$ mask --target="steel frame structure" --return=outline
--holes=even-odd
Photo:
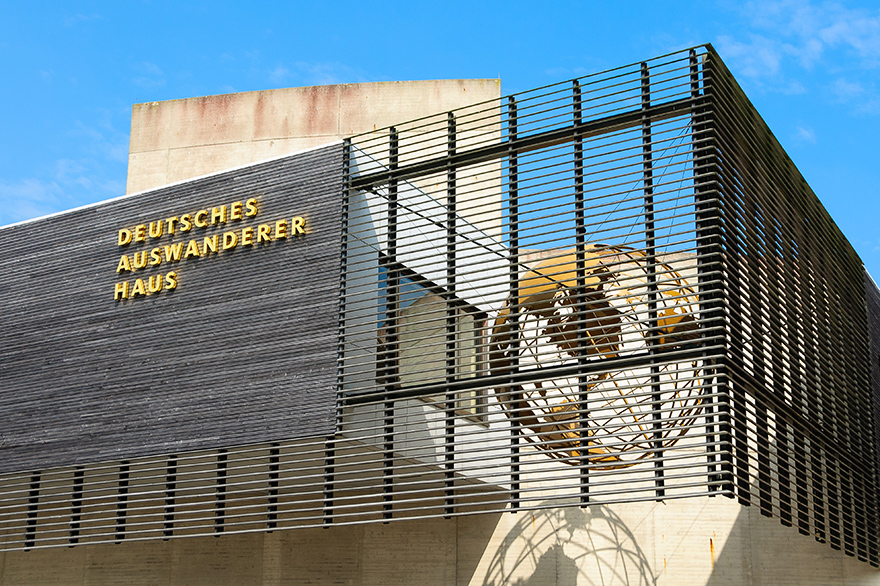
[[[481,512],[706,496],[729,497],[876,566],[878,559],[878,371],[880,296],[856,255],[710,45],[704,46],[354,137],[344,143],[344,178],[336,433],[330,436],[47,470],[29,471],[0,478],[0,550],[463,515]]]

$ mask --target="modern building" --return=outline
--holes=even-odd
[[[0,284],[5,321],[0,340],[0,584],[151,584],[871,584],[880,583],[878,476],[880,457],[880,293],[860,261],[710,45],[503,98],[496,79],[342,85],[215,96],[133,106],[127,196],[0,229]]]

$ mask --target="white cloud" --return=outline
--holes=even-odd
[[[95,200],[105,199],[123,194],[125,187],[124,182],[108,178],[108,174],[106,166],[101,160],[89,157],[74,159],[60,159],[56,161],[54,173],[55,184],[59,185],[66,193],[88,193],[90,199]]]
[[[125,139],[114,143],[109,141],[105,146],[105,151],[107,156],[110,160],[125,163],[127,164],[129,155],[129,141],[127,135]]]
[[[549,77],[556,79],[570,79],[584,76],[594,72],[597,68],[592,69],[582,66],[577,67],[556,67],[545,69],[544,73]]]
[[[48,214],[59,209],[59,197],[63,190],[54,182],[47,182],[32,178],[27,178],[14,183],[0,182],[0,226]]]
[[[64,18],[64,22],[65,26],[73,26],[82,22],[85,22],[93,20],[100,19],[100,15],[96,14],[87,15],[81,14],[76,14],[71,16]]]
[[[849,102],[862,96],[865,94],[865,87],[859,82],[852,82],[844,78],[839,78],[832,84],[832,90],[839,100],[843,102]]]
[[[798,95],[803,94],[807,92],[807,90],[801,82],[797,80],[792,79],[788,79],[784,84],[777,87],[776,89],[781,93],[788,95]]]
[[[860,59],[862,67],[876,67],[880,62],[880,10],[849,9],[838,2],[817,3],[792,0],[764,0],[745,3],[743,8],[755,28],[769,31],[777,45],[786,47],[786,51],[796,57],[804,68],[810,68],[829,53],[841,48],[855,53]]]
[[[345,81],[350,81],[351,70],[346,66],[339,63],[321,63],[297,62],[295,65],[304,83],[311,85],[324,85],[341,83]]]
[[[808,39],[800,45],[785,44],[785,52],[792,55],[799,60],[801,66],[806,69],[812,69],[817,61],[822,57],[825,48],[822,42],[815,38]]]
[[[875,94],[874,96],[865,98],[854,105],[854,111],[859,114],[868,115],[875,115],[880,114],[880,99]]]
[[[69,159],[59,159],[55,165],[55,173],[57,178],[61,181],[68,181],[80,175],[85,171],[85,167],[82,162]]]
[[[844,104],[851,108],[852,112],[863,115],[874,115],[880,113],[880,96],[877,91],[875,83],[868,81],[864,83],[861,81],[852,81],[842,77],[835,80],[830,87],[831,92],[839,103]]]
[[[217,59],[230,68],[247,71],[248,75],[253,74],[274,86],[302,86],[360,82],[365,81],[375,81],[375,78],[367,79],[360,71],[339,62],[331,61],[325,62],[299,61],[277,62],[275,57],[270,58],[264,57],[258,49],[236,53],[225,52],[218,55]],[[235,88],[229,87],[229,91],[236,91]]]
[[[267,76],[270,82],[275,85],[322,85],[368,81],[365,77],[355,70],[339,62],[311,62],[299,61],[292,64],[280,64],[268,72]]]
[[[791,54],[791,48],[782,43],[759,34],[750,34],[747,41],[740,41],[726,35],[718,37],[716,44],[720,54],[730,65],[737,77],[749,80],[757,89],[788,94],[800,94],[806,91],[801,82],[786,75],[782,64],[787,54]]]
[[[827,26],[821,27],[815,33],[822,41],[830,46],[842,45],[853,50],[869,64],[876,65],[880,48],[880,14],[873,14],[864,10],[848,10],[834,4],[826,16],[829,17]]]
[[[795,130],[794,142],[802,144],[816,144],[816,138],[815,131],[810,127],[802,125],[798,125]]]
[[[102,169],[96,168],[86,160],[71,160],[63,159],[56,162],[55,179],[49,180],[34,178],[27,178],[12,182],[0,182],[0,226],[6,225],[46,215],[78,206],[90,201],[98,201],[125,194],[125,182],[107,178]]]
[[[129,134],[117,131],[111,122],[111,113],[103,111],[99,120],[94,124],[86,124],[78,120],[74,121],[74,128],[67,134],[71,136],[84,139],[80,145],[82,152],[110,161],[126,163],[128,159]]]
[[[738,37],[722,36],[717,39],[718,49],[736,75],[755,90],[789,94],[798,94],[821,89],[831,100],[851,106],[853,112],[874,113],[880,110],[880,96],[877,91],[876,72],[880,67],[880,10],[854,9],[837,2],[814,2],[810,0],[764,0],[748,2],[740,9],[751,26],[751,31]]]
[[[137,86],[146,88],[157,87],[162,87],[166,85],[165,75],[161,68],[152,63],[144,61],[135,64],[134,69],[136,73],[140,74],[133,78],[132,81]]]
[[[290,70],[285,67],[279,65],[273,70],[269,74],[269,80],[274,84],[279,85],[284,83],[286,79],[288,79],[290,75]]]
[[[26,178],[14,181],[0,181],[0,226],[42,216],[81,205],[87,202],[98,201],[125,194],[124,172],[122,179],[114,178],[112,170],[99,159],[85,157],[74,159],[60,159],[55,162],[53,170],[48,175],[52,178]]]
[[[76,155],[59,159],[42,175],[29,178],[0,180],[0,226],[75,207],[91,201],[98,201],[125,194],[125,165],[128,155],[128,134],[116,131],[113,124],[113,111],[98,109],[96,118],[89,124],[75,120],[68,134],[76,139],[79,147]]]
[[[148,62],[142,62],[140,65],[140,69],[144,72],[153,75],[160,75],[158,76],[164,75],[163,71],[156,65],[152,63]]]
[[[722,36],[718,38],[719,49],[726,58],[739,61],[741,75],[752,77],[759,77],[774,76],[778,74],[782,57],[782,46],[776,42],[759,35],[751,34],[748,42],[738,41],[729,36]]]
[[[142,88],[163,87],[166,85],[166,81],[163,79],[152,79],[147,77],[140,76],[132,78],[132,83]]]

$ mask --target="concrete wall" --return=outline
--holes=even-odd
[[[101,585],[106,584],[220,585],[225,584],[335,584],[391,586],[396,585],[543,586],[608,585],[791,585],[832,584],[863,585],[880,583],[878,571],[759,514],[755,508],[744,508],[728,498],[708,498],[581,508],[557,508],[533,512],[505,513],[355,526],[102,545],[0,553],[0,586],[31,584]]]
[[[495,79],[443,80],[349,84],[268,90],[137,104],[133,106],[128,170],[127,193],[132,193],[217,171],[328,143],[341,138],[437,113],[500,97],[500,81]]]
[[[535,512],[501,513],[367,525],[99,545],[0,554],[0,586],[15,584],[342,584],[362,585],[429,584],[493,585],[674,584],[880,584],[880,572],[845,555],[732,500],[718,497],[589,507],[557,507]],[[329,142],[337,139],[501,96],[498,80],[456,80],[448,81],[395,82],[284,89],[141,104],[133,106],[128,186],[130,193]],[[490,206],[489,221],[478,220],[484,212],[462,213],[488,234],[501,234],[495,216],[501,200]],[[441,201],[442,186],[418,185]],[[500,186],[500,168],[490,168]],[[398,126],[403,132],[415,123]]]

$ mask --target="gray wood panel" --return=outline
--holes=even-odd
[[[4,322],[0,334],[0,473],[332,433],[335,420],[336,360],[340,250],[342,146],[332,146],[207,177],[0,230],[0,300]],[[308,234],[133,271],[128,278],[115,272],[121,255],[169,244],[212,235],[298,216],[305,217]],[[257,197],[257,216],[175,234],[122,247],[117,244],[118,229]],[[114,302],[114,284],[164,273],[175,269],[180,280],[176,290]]]

